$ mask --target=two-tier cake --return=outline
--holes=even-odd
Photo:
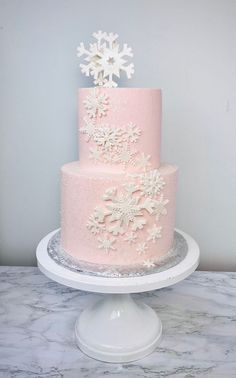
[[[141,265],[150,268],[171,250],[174,232],[177,167],[169,164],[162,164],[160,160],[161,124],[161,90],[145,88],[117,88],[113,76],[119,77],[121,71],[125,72],[129,78],[134,73],[133,64],[128,64],[126,59],[132,56],[131,49],[125,44],[122,49],[118,44],[116,34],[99,32],[94,34],[96,42],[86,49],[82,43],[79,48],[79,56],[84,55],[86,64],[81,64],[82,72],[94,78],[95,87],[79,89],[79,160],[62,166],[61,223],[61,246],[63,251],[77,260],[91,263],[106,264],[110,266],[136,266]]]

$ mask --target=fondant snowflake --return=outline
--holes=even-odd
[[[128,193],[122,193],[118,195],[119,196],[114,195],[108,200],[112,201],[105,206],[108,210],[110,216],[110,220],[111,222],[118,221],[119,225],[122,226],[123,224],[127,226],[129,223],[134,221],[137,216],[141,216],[142,214],[142,207],[138,204],[139,200],[139,197],[137,197],[133,196]]]
[[[141,175],[141,187],[142,193],[146,196],[153,198],[154,197],[161,192],[165,185],[164,179],[163,178],[160,174],[160,172],[156,169],[151,171],[150,171]]]
[[[137,231],[143,229],[147,221],[146,220],[144,215],[146,210],[150,214],[152,214],[154,208],[154,204],[152,199],[147,198],[146,197],[144,201],[142,195],[135,192],[140,192],[140,189],[136,186],[130,182],[130,185],[126,184],[124,185],[125,191],[118,192],[118,189],[115,187],[108,188],[105,192],[103,196],[103,200],[107,202],[105,209],[103,211],[103,222],[106,218],[106,230],[114,235],[123,235],[125,231],[130,230],[131,232],[130,234],[126,234],[126,241],[133,241],[137,238],[135,236]]]
[[[102,155],[102,151],[100,150],[95,146],[94,148],[90,148],[89,151],[90,151],[89,158],[90,159],[91,159],[95,162],[101,161]]]
[[[153,213],[154,214],[156,215],[156,220],[159,221],[160,217],[160,216],[165,215],[167,214],[167,210],[165,206],[169,203],[169,201],[168,199],[164,199],[163,193],[162,192],[160,196],[155,202],[155,207]]]
[[[115,147],[119,146],[122,142],[121,135],[121,130],[118,128],[112,128],[108,126],[104,127],[101,127],[97,128],[96,132],[94,133],[93,138],[95,142],[99,147],[100,145],[102,149],[110,151]]]
[[[125,235],[127,236],[123,239],[126,241],[130,244],[136,243],[137,235],[133,232],[131,232]]]
[[[98,218],[97,218],[94,214],[90,216],[88,221],[87,223],[87,227],[91,232],[92,234],[96,235],[102,231],[106,230],[105,229],[105,225],[102,223],[100,223]]]
[[[85,138],[86,142],[89,142],[91,138],[93,138],[94,135],[96,130],[96,126],[93,120],[89,119],[86,118],[86,117],[82,120],[84,120],[84,126],[79,129],[82,134],[85,134]]]
[[[150,160],[151,156],[150,155],[146,155],[142,152],[140,156],[138,157],[137,162],[137,167],[141,169],[143,171],[147,171],[151,166]]]
[[[108,102],[108,97],[105,93],[101,93],[101,91],[97,88],[93,88],[90,92],[89,94],[83,102],[85,106],[87,113],[90,118],[93,118],[105,116],[108,108],[107,106]]]
[[[124,170],[125,170],[128,164],[135,165],[135,160],[134,158],[137,153],[137,151],[135,150],[131,150],[130,146],[128,144],[124,144],[119,148],[118,148],[115,155],[114,160],[115,163],[122,164]]]
[[[158,239],[162,237],[162,227],[157,227],[155,223],[152,228],[147,230],[147,231],[149,235],[147,239],[148,241],[152,241],[153,243],[157,241]]]
[[[136,126],[136,125],[131,122],[130,123],[129,122],[125,128],[124,136],[123,137],[124,141],[133,143],[137,142],[141,134],[141,129]]]
[[[78,50],[78,57],[85,56],[85,60],[86,64],[80,64],[81,70],[86,76],[92,76],[94,79],[94,84],[106,87],[116,87],[117,83],[114,80],[114,76],[120,78],[120,74],[123,70],[130,79],[134,71],[134,67],[133,63],[127,64],[127,58],[134,56],[131,49],[125,43],[121,49],[117,41],[118,35],[113,33],[109,33],[98,31],[97,33],[93,33],[93,37],[97,40],[95,43],[89,45],[89,49],[85,49],[84,43],[80,43]]]
[[[148,248],[146,242],[142,242],[144,243],[139,243],[136,250],[137,250],[138,254],[145,254]]]
[[[153,261],[149,259],[148,259],[144,261],[143,262],[143,266],[149,268],[156,266],[155,265]]]
[[[146,223],[146,219],[142,218],[138,218],[134,219],[131,229],[134,231],[140,230],[144,228],[144,226]]]
[[[114,250],[117,249],[113,246],[113,242],[114,243],[116,239],[114,238],[110,238],[107,236],[105,236],[101,238],[98,238],[98,242],[100,243],[98,246],[99,249],[103,249],[107,254],[108,252],[109,254],[110,250]]]

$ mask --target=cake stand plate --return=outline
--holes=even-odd
[[[48,252],[48,244],[58,231],[56,230],[47,235],[39,244],[36,252],[39,269],[48,277],[64,285],[77,289],[93,292],[106,294],[97,302],[83,311],[75,325],[75,336],[77,344],[83,352],[93,358],[103,361],[121,363],[137,360],[151,353],[156,347],[160,341],[162,330],[162,324],[155,311],[145,304],[133,300],[130,294],[158,289],[172,285],[182,280],[192,273],[198,267],[200,254],[198,244],[187,234],[179,230],[175,230],[175,235],[181,236],[184,240],[187,247],[184,257],[173,266],[162,267],[161,271],[140,276],[106,277],[72,270],[56,262]]]

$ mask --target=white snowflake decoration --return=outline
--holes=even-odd
[[[133,63],[127,64],[127,58],[134,57],[131,48],[126,45],[125,43],[121,49],[117,41],[118,35],[113,33],[109,33],[98,31],[97,33],[93,33],[93,37],[97,40],[95,43],[89,45],[89,49],[85,49],[84,43],[80,43],[78,49],[78,57],[85,56],[85,60],[86,64],[80,64],[81,70],[86,76],[92,76],[94,80],[94,84],[106,87],[115,87],[118,85],[114,80],[114,76],[120,78],[120,73],[122,72],[126,73],[127,77],[131,78],[134,72],[134,67]]]
[[[91,232],[92,234],[96,235],[102,231],[106,230],[105,229],[105,225],[104,224],[99,222],[99,220],[95,215],[91,215],[87,223],[87,227]]]
[[[155,223],[152,228],[147,230],[147,231],[149,235],[147,239],[147,241],[152,241],[154,243],[160,238],[162,237],[162,227],[157,227]]]
[[[140,156],[139,156],[137,160],[137,164],[138,168],[139,168],[143,171],[148,171],[146,170],[150,169],[151,165],[150,160],[151,156],[150,155],[146,155],[142,152]]]
[[[92,159],[95,163],[101,161],[102,153],[101,149],[100,151],[96,146],[94,148],[90,148],[89,160],[90,159]]]
[[[130,244],[136,243],[137,237],[136,233],[132,232],[129,233],[125,235],[127,236],[123,239],[126,241]]]
[[[131,122],[130,123],[129,122],[125,128],[124,136],[123,137],[124,141],[128,142],[135,143],[137,142],[141,134],[141,129],[136,126],[136,125]]]
[[[142,193],[146,196],[153,198],[154,197],[161,192],[165,185],[164,179],[163,178],[157,168],[154,170],[150,171],[141,175]]]
[[[93,120],[89,119],[86,118],[86,117],[82,120],[84,120],[84,126],[79,129],[82,134],[85,134],[85,138],[86,142],[89,142],[91,138],[93,138],[95,134],[96,128],[96,126]]]
[[[148,248],[147,244],[145,243],[147,242],[141,242],[143,243],[139,243],[136,250],[137,250],[138,254],[143,255],[141,254],[145,254]]]
[[[98,246],[99,249],[103,249],[107,254],[108,252],[109,254],[110,250],[114,250],[117,249],[113,246],[113,242],[114,243],[116,239],[114,238],[110,238],[107,236],[106,236],[102,238],[98,238],[98,242],[100,243]]]
[[[104,93],[103,92],[102,94],[98,88],[93,88],[87,97],[83,102],[87,111],[89,118],[93,118],[105,116],[108,109],[108,95]]]
[[[161,193],[161,194],[157,201],[155,201],[155,206],[153,214],[157,215],[156,216],[156,220],[159,221],[161,216],[167,214],[167,210],[165,206],[169,203],[169,201],[168,199],[164,199],[163,193]]]
[[[135,165],[135,156],[137,153],[137,151],[135,150],[131,150],[130,146],[128,144],[124,144],[119,148],[117,150],[114,159],[114,163],[122,164],[124,170],[125,170],[128,164],[133,165]]]
[[[106,151],[112,151],[113,148],[117,148],[122,142],[121,133],[121,129],[117,128],[112,128],[108,126],[103,126],[105,127],[99,127],[94,134],[94,140],[96,144]]]
[[[144,261],[143,262],[143,266],[149,268],[156,266],[155,265],[155,264],[152,260],[148,259]]]

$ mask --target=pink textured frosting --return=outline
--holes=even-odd
[[[98,241],[99,235],[94,237],[86,226],[90,215],[91,215],[96,207],[104,205],[103,195],[107,188],[116,187],[121,190],[128,177],[124,174],[116,174],[96,172],[92,170],[82,168],[80,162],[74,162],[62,166],[62,196],[61,201],[62,205],[61,209],[62,221],[62,248],[69,254],[77,259],[95,263],[117,265],[130,265],[144,262],[144,256],[137,253],[137,244],[131,246],[123,239],[117,239],[114,245],[115,249],[107,253],[98,248]],[[163,190],[164,197],[168,198],[167,213],[160,218],[158,225],[162,227],[162,237],[155,243],[149,242],[149,247],[145,254],[145,259],[157,260],[171,249],[173,238],[175,215],[175,201],[177,174],[178,168],[175,166],[164,164],[160,166],[159,171],[165,182],[165,186]],[[147,222],[146,227],[151,228],[157,222],[147,212],[146,216]],[[140,242],[144,241],[146,237],[145,231],[141,230],[138,236]]]
[[[108,124],[110,128],[117,127],[125,128],[127,124],[131,122],[141,129],[141,136],[137,142],[132,144],[132,148],[152,157],[150,161],[153,169],[160,167],[160,153],[161,131],[161,92],[159,89],[137,88],[98,88],[99,93],[107,95],[108,101],[108,110],[105,115],[96,119],[95,125]],[[122,173],[123,169],[122,165],[99,162],[94,163],[89,157],[90,153],[89,149],[94,147],[94,142],[91,140],[87,142],[82,134],[79,132],[79,145],[80,167],[91,170],[118,173]],[[95,88],[83,88],[79,90],[79,128],[82,128],[85,122],[84,119],[88,118],[84,102]],[[126,171],[131,172],[135,172],[138,168],[132,164],[128,164]]]

